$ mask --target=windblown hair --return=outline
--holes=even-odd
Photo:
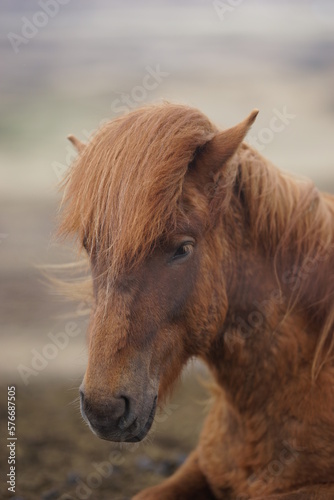
[[[265,253],[279,261],[289,260],[291,264],[300,266],[306,258],[316,258],[320,250],[326,251],[333,242],[334,234],[333,213],[325,196],[315,186],[311,180],[297,177],[278,169],[256,151],[243,143],[238,155],[239,169],[237,176],[233,181],[242,197],[243,201],[242,211],[246,214],[251,237],[254,245],[260,245],[265,249]]]
[[[60,233],[64,235],[75,234],[90,252],[102,252],[108,260],[110,276],[116,277],[121,271],[139,263],[152,249],[158,240],[175,227],[178,216],[182,210],[180,203],[184,177],[188,166],[194,156],[196,149],[212,138],[217,130],[204,115],[197,110],[182,105],[160,104],[145,107],[109,122],[100,129],[79,156],[65,180],[64,207]]]
[[[318,327],[319,337],[313,362],[312,373],[315,380],[325,363],[334,361],[334,310],[333,306],[334,294],[334,205],[332,197],[320,192],[310,180],[296,177],[288,173],[282,172],[247,145],[243,144],[237,159],[239,166],[238,174],[233,183],[238,192],[238,197],[242,202],[242,211],[247,219],[247,226],[252,244],[261,248],[267,258],[273,261],[278,287],[283,294],[288,287],[290,298],[285,317],[292,313],[295,307],[303,306]]]
[[[59,233],[65,236],[75,235],[91,254],[105,255],[109,276],[113,278],[143,261],[160,239],[173,230],[185,209],[182,202],[185,175],[197,152],[218,133],[218,129],[198,110],[182,105],[166,103],[141,108],[105,124],[82,150],[63,183],[64,195]],[[231,162],[237,168],[231,168],[230,191],[234,190],[239,204],[237,215],[233,202],[222,210],[222,217],[230,217],[230,225],[242,214],[253,246],[260,245],[267,259],[274,262],[279,285],[286,269],[303,270],[306,262],[318,265],[319,272],[312,272],[292,295],[293,308],[306,289],[312,300],[318,311],[319,341],[315,355],[314,374],[334,351],[333,274],[326,275],[333,264],[334,227],[333,222],[334,214],[333,201],[317,191],[311,182],[297,180],[277,169],[250,147],[243,144]],[[222,207],[227,186],[225,181],[219,185],[218,179],[211,206]],[[310,288],[310,281],[314,280],[314,286]]]

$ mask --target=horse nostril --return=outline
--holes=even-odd
[[[81,410],[82,416],[91,426],[93,428],[101,434],[108,434],[116,429],[123,430],[129,427],[133,422],[133,417],[131,417],[130,400],[127,396],[117,395],[100,400],[92,401],[88,398],[83,389],[79,389]]]
[[[125,408],[124,415],[122,416],[128,417],[130,413],[130,400],[129,398],[125,396],[121,396],[121,399],[123,399],[125,404]]]
[[[121,399],[125,402],[124,403],[125,406],[123,415],[119,418],[118,424],[118,428],[121,430],[122,430],[126,429],[129,425],[130,405],[130,401],[128,397],[124,396],[120,396],[119,399]]]

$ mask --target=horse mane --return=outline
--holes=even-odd
[[[243,211],[247,214],[249,227],[254,244],[261,244],[267,253],[279,260],[286,259],[293,264],[301,265],[304,259],[312,256],[316,257],[319,250],[333,244],[333,215],[324,196],[309,179],[298,177],[277,168],[246,144],[243,144],[236,158],[238,165],[238,171],[234,181],[239,191],[243,196]]]
[[[84,245],[92,256],[97,252],[108,260],[108,275],[114,279],[123,271],[137,265],[152,251],[158,240],[175,228],[180,218],[186,216],[182,202],[185,175],[198,150],[218,133],[218,129],[198,110],[182,105],[164,103],[144,107],[109,122],[102,126],[79,154],[63,183],[64,193],[59,234],[76,236],[80,246]],[[332,304],[334,290],[333,275],[334,213],[333,202],[318,191],[310,181],[300,180],[281,172],[249,146],[242,144],[230,162],[230,189],[235,191],[239,211],[245,219],[251,241],[262,249],[266,257],[274,261],[278,285],[284,286],[282,275],[287,270],[305,270],[306,263],[313,262],[317,271],[307,272],[299,287],[291,295],[291,311],[306,289],[315,308],[319,330],[319,337],[313,364],[314,379],[334,352],[334,312]],[[226,192],[226,182],[220,191],[218,182],[211,206],[222,206]],[[222,217],[230,217],[231,228],[236,214],[232,201],[223,211]],[[91,293],[91,279],[87,287]]]
[[[316,379],[324,364],[333,360],[334,342],[334,310],[333,306],[334,288],[334,201],[332,196],[319,192],[311,180],[294,176],[278,169],[256,151],[244,143],[239,150],[234,160],[237,165],[237,174],[233,180],[235,190],[244,215],[247,219],[246,225],[249,231],[249,236],[254,246],[260,247],[264,257],[273,261],[278,288],[283,294],[290,282],[288,309],[285,317],[292,312],[299,301],[312,317],[319,329],[319,336],[312,368],[313,379]]]
[[[183,208],[180,203],[184,176],[197,148],[201,146],[213,137],[217,130],[203,114],[195,109],[181,105],[164,103],[144,107],[106,123],[95,135],[87,146],[80,153],[64,181],[63,213],[59,233],[63,235],[76,235],[81,245],[83,243],[90,253],[97,251],[107,257],[110,275],[114,278],[125,269],[129,269],[143,260],[161,237],[175,227]]]

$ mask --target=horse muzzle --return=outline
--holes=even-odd
[[[152,425],[156,411],[157,401],[157,395],[147,396],[146,401],[137,401],[129,395],[123,394],[119,394],[106,399],[92,400],[86,396],[83,388],[80,388],[80,405],[82,416],[92,430],[99,438],[116,442],[137,442],[142,440],[148,433]]]

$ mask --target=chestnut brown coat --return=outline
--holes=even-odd
[[[215,399],[206,421],[197,447],[177,473],[161,484],[138,494],[135,500],[220,499],[334,499],[334,304],[334,198],[319,192],[310,181],[297,179],[277,169],[242,140],[258,114],[256,110],[242,122],[221,132],[199,111],[186,106],[164,103],[139,109],[105,124],[86,146],[71,137],[80,152],[65,181],[60,232],[64,235],[75,235],[89,255],[92,277],[86,287],[92,289],[93,300],[89,333],[89,360],[81,391],[81,411],[93,431],[103,439],[132,442],[143,439],[150,429],[157,406],[162,405],[188,360],[196,356],[207,364],[215,380]]]

